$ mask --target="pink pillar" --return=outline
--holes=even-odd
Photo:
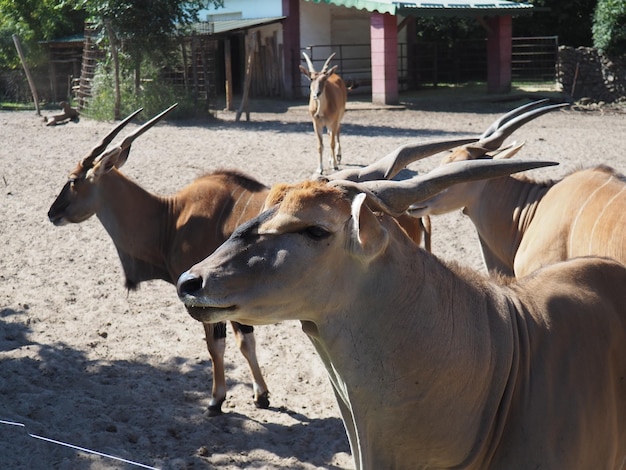
[[[508,93],[511,89],[512,41],[512,20],[510,16],[499,16],[485,19],[488,27],[487,46],[487,59],[488,63],[487,84],[487,89],[488,93]]]
[[[384,104],[396,104],[398,100],[397,30],[397,24],[395,16],[388,14],[372,13],[370,21],[371,52],[372,72],[372,102]]]

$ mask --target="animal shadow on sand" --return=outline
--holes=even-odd
[[[342,136],[367,136],[408,137],[423,140],[434,138],[442,139],[467,137],[469,133],[453,132],[442,129],[417,129],[409,127],[377,125],[366,125],[350,123],[348,118],[342,124]],[[218,130],[229,130],[238,129],[257,132],[268,132],[282,134],[304,134],[309,133],[313,136],[313,129],[310,121],[303,122],[291,119],[268,119],[248,122],[215,122],[209,126]],[[207,124],[202,124],[191,121],[175,121],[175,125],[182,127],[192,127],[196,126],[205,128]]]
[[[209,460],[212,454],[246,454],[255,449],[261,448],[276,456],[327,468],[335,453],[350,451],[342,422],[339,418],[312,419],[280,407],[262,411],[262,413],[289,413],[295,423],[288,426],[272,422],[271,417],[254,419],[237,412],[229,412],[217,418],[210,418],[206,415],[208,361],[189,361],[185,358],[175,357],[168,363],[157,366],[147,365],[140,357],[135,360],[94,360],[88,358],[86,352],[70,348],[60,338],[47,344],[33,342],[28,338],[31,331],[27,310],[1,308],[0,316],[0,420],[21,423],[26,427],[0,424],[0,460],[3,468],[39,470],[54,468],[71,468],[77,470],[100,468],[137,468],[133,466],[120,466],[117,462],[30,437],[29,433],[159,468],[213,468]],[[264,462],[246,462],[246,466],[261,466]],[[12,352],[12,357],[7,359],[6,352]],[[155,461],[154,455],[163,456]]]

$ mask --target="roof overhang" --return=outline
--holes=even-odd
[[[532,4],[501,0],[467,0],[445,1],[404,1],[382,0],[305,0],[316,3],[323,3],[381,13],[388,13],[394,15],[411,16],[492,16],[501,15],[514,16],[526,14],[530,14],[534,8]]]
[[[84,40],[84,33],[74,35],[50,40],[39,41],[39,44],[44,44],[50,47],[60,47],[58,48],[67,47],[82,47]]]
[[[249,30],[250,29],[265,26],[282,21],[287,17],[282,16],[280,17],[274,17],[250,19],[221,20],[215,21],[210,21],[194,23],[191,28],[197,34],[220,35],[224,35],[233,34]]]

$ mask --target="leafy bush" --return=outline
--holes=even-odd
[[[174,117],[207,117],[208,112],[200,116],[192,95],[181,87],[175,87],[162,79],[156,70],[147,65],[141,68],[145,78],[142,82],[139,90],[135,90],[134,78],[132,74],[122,74],[120,86],[121,102],[120,110],[122,118],[140,108],[144,111],[136,117],[138,121],[147,120],[177,102],[178,106],[170,115]],[[114,82],[114,75],[106,63],[102,63],[98,67],[93,83],[92,95],[87,108],[83,113],[96,120],[109,120],[114,118],[115,95]]]
[[[598,49],[604,52],[616,54],[622,54],[626,53],[626,2],[623,0],[599,0],[595,10],[593,28],[593,34],[594,46]]]

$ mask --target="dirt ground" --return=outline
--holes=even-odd
[[[229,332],[226,362],[229,390],[223,416],[211,418],[207,416],[211,376],[202,327],[187,314],[171,285],[158,281],[145,282],[137,292],[127,293],[115,247],[95,216],[80,225],[54,227],[47,219],[48,209],[75,165],[113,125],[82,118],[79,123],[47,128],[33,111],[0,112],[0,407],[0,420],[21,423],[24,427],[0,423],[0,469],[108,469],[141,467],[29,436],[35,434],[160,469],[266,468],[273,469],[353,469],[349,446],[326,372],[297,321],[256,328],[258,354],[271,394],[270,410],[255,409],[248,369]],[[252,107],[251,122],[235,122],[234,113],[220,112],[216,123],[178,122],[161,124],[137,140],[122,171],[152,193],[171,194],[201,174],[219,168],[237,168],[268,184],[309,179],[316,167],[314,136],[305,106],[300,103],[274,103],[268,111],[259,102]],[[502,102],[463,98],[439,103],[420,97],[396,107],[375,107],[362,102],[350,102],[343,124],[343,167],[367,164],[412,141],[479,135],[497,116],[524,101]],[[578,167],[606,163],[626,173],[626,113],[619,110],[563,110],[544,116],[520,129],[513,138],[527,143],[520,157],[557,160],[561,165],[532,172],[537,178],[556,178]],[[433,218],[433,252],[445,260],[458,260],[484,272],[473,227],[460,213]],[[438,165],[438,156],[411,166],[424,173]]]

